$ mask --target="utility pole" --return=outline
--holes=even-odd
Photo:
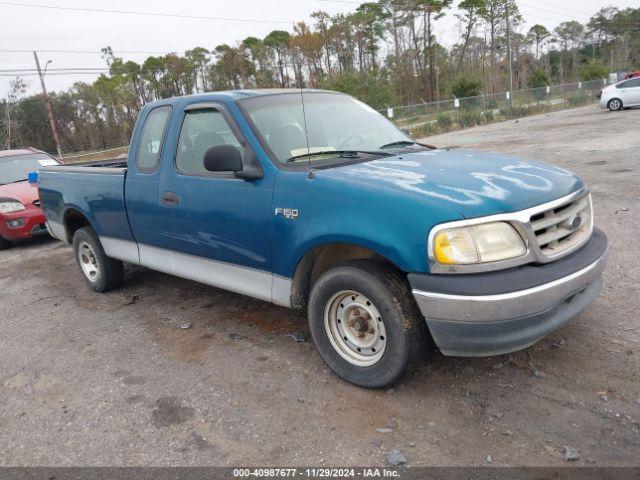
[[[6,125],[6,149],[9,150],[11,149],[11,122],[10,111],[11,105],[9,101],[7,101],[6,106],[6,121],[5,119]]]
[[[38,56],[36,51],[33,52],[42,88],[44,99],[48,114],[50,124],[53,134],[57,150],[59,160],[62,160],[62,156],[60,142],[56,123],[54,114],[51,103],[49,98],[44,79],[44,76],[41,69]]]
[[[508,70],[508,89],[509,93],[508,104],[508,116],[510,117],[512,108],[513,86],[512,56],[511,41],[510,27],[509,8],[509,0],[505,0],[506,33],[507,41]]]

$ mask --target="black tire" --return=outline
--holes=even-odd
[[[8,248],[12,246],[13,244],[11,241],[7,240],[3,237],[0,234],[0,250],[3,250]]]
[[[399,380],[409,364],[421,362],[434,347],[424,319],[420,313],[404,276],[389,266],[378,262],[367,260],[354,260],[328,270],[313,285],[308,304],[308,315],[311,333],[318,351],[324,360],[335,373],[348,382],[367,388],[381,388],[390,386]],[[343,341],[334,334],[331,340],[330,327],[325,326],[330,322],[332,301],[348,290],[358,292],[371,301],[374,307],[380,314],[386,336],[384,350],[381,357],[374,364],[362,366],[356,365],[345,359],[339,348],[333,345],[340,341],[343,346],[343,353],[347,338]],[[342,330],[348,329],[344,324],[350,322],[343,318]],[[340,313],[336,313],[337,323],[341,323]],[[347,317],[346,310],[341,314]]]
[[[621,100],[617,98],[614,98],[608,101],[607,108],[611,111],[618,111],[624,109],[623,105],[622,100]]]
[[[76,261],[85,281],[90,289],[103,293],[120,287],[123,282],[123,263],[120,261],[107,256],[96,234],[92,228],[88,227],[78,229],[74,234],[73,239],[73,245]],[[83,264],[87,265],[88,263],[92,264],[90,268],[95,268],[95,275],[88,274]]]

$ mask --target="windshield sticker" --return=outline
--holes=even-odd
[[[335,147],[326,146],[328,147],[315,147],[303,148],[295,149],[291,150],[291,156],[294,157],[305,155],[309,153],[312,154],[325,152],[330,153],[336,151]]]

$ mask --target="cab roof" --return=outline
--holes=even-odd
[[[26,155],[36,153],[45,153],[40,150],[30,147],[26,148],[9,150],[0,150],[0,158],[4,158],[13,156]]]
[[[271,95],[280,95],[297,93],[301,92],[306,93],[340,93],[326,90],[303,88],[305,89],[289,88],[272,88],[270,89],[256,89],[236,90],[216,91],[190,95],[180,96],[157,100],[148,104],[152,106],[165,105],[174,105],[183,100],[189,99],[196,100],[208,100],[226,98],[233,101],[238,101],[246,98]]]

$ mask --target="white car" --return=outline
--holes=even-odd
[[[629,107],[640,106],[640,77],[636,77],[634,78],[628,79],[606,87],[602,90],[600,100],[600,106],[603,108],[607,108],[612,111],[619,110]]]

